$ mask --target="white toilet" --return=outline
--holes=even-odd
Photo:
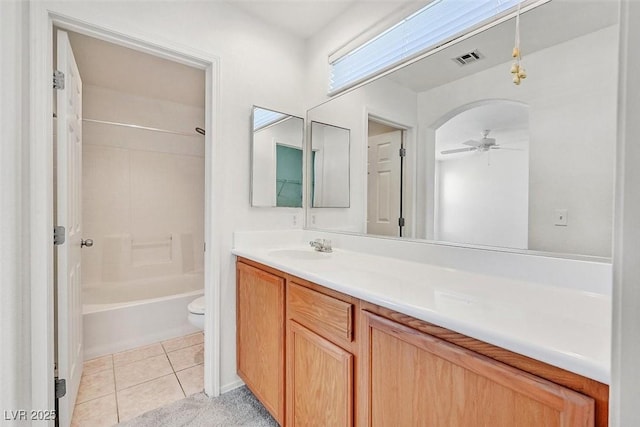
[[[188,321],[193,325],[198,328],[202,330],[204,329],[204,320],[205,306],[205,302],[204,295],[192,301],[188,306]]]

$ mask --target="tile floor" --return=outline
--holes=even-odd
[[[203,390],[203,335],[201,332],[122,352],[105,356],[85,362],[71,426],[110,426],[130,419],[150,410],[155,409],[199,392]]]

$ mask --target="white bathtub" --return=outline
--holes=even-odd
[[[83,289],[83,330],[85,360],[199,331],[187,321],[187,305],[194,299],[203,294],[204,281],[202,273],[191,273],[182,275],[124,282],[101,283],[95,286],[88,286]]]

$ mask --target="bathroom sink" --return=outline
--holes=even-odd
[[[269,252],[269,255],[279,258],[283,258],[299,260],[317,260],[328,259],[331,255],[331,253],[320,252],[312,249],[281,249],[279,250],[273,250]]]

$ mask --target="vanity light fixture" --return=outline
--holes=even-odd
[[[520,20],[521,4],[519,1],[516,17],[516,26],[514,47],[512,52],[512,56],[515,60],[511,67],[510,71],[513,76],[512,82],[516,85],[520,85],[521,81],[527,77],[526,72],[524,68],[521,64],[520,36]]]

